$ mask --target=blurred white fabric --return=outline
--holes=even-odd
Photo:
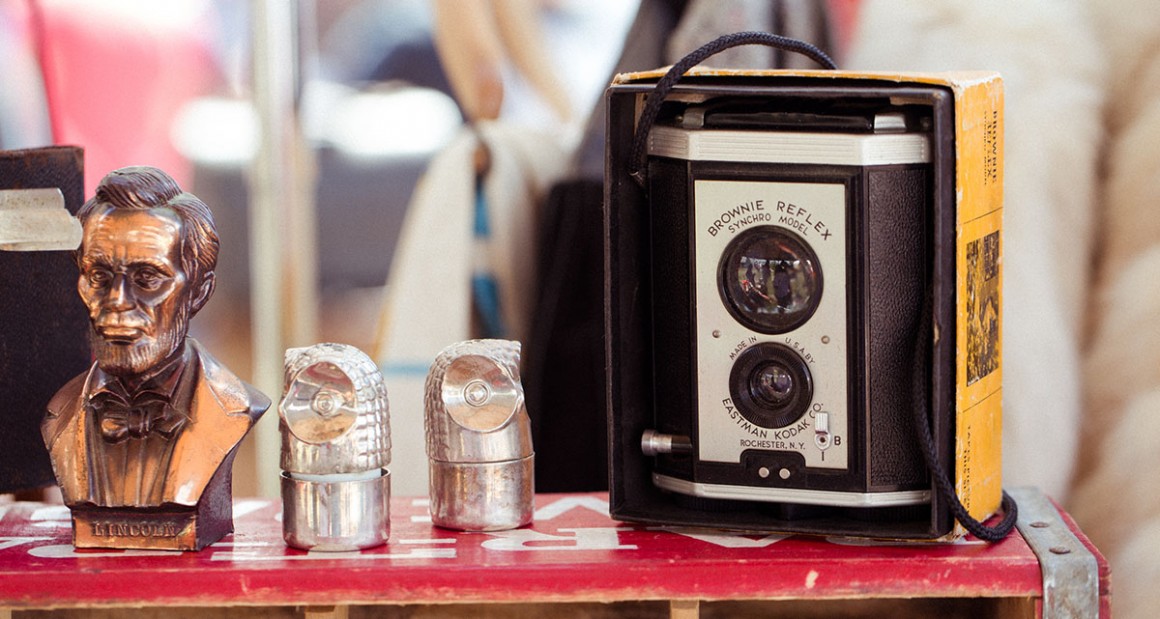
[[[1004,485],[1035,485],[1059,500],[1066,498],[1077,452],[1082,398],[1080,349],[1090,295],[1090,270],[1095,232],[1095,192],[1102,121],[1104,59],[1082,4],[1076,1],[1034,0],[1012,3],[1001,0],[870,0],[862,4],[857,32],[845,68],[857,69],[934,70],[997,70],[1003,75],[1005,91],[1005,157],[1003,378],[1004,382]]]
[[[850,63],[856,66],[924,69],[981,68],[1000,70],[1006,79],[1006,207],[1004,367],[1004,484],[1036,484],[1061,501],[1112,565],[1116,616],[1134,619],[1152,618],[1160,606],[1160,590],[1155,585],[1160,566],[1154,551],[1160,544],[1160,486],[1153,472],[1160,468],[1160,223],[1155,211],[1160,201],[1160,28],[1160,14],[1150,0],[980,1],[975,2],[870,0],[862,8],[860,33]]]
[[[525,341],[535,289],[536,209],[552,183],[562,172],[567,159],[554,140],[542,134],[497,122],[481,122],[474,131],[467,128],[431,162],[412,197],[391,267],[376,357],[385,374],[392,414],[393,452],[392,491],[399,496],[427,494],[427,458],[425,453],[423,389],[428,367],[442,349],[451,344],[478,336],[472,332],[472,275],[476,257],[473,230],[476,199],[476,151],[482,144],[490,162],[483,177],[491,234],[491,267],[499,288],[503,322],[509,328],[503,338]]]
[[[1084,368],[1085,384],[1083,443],[1077,481],[1069,506],[1073,514],[1112,563],[1116,616],[1132,619],[1154,617],[1160,605],[1160,590],[1156,586],[1160,563],[1155,554],[1160,544],[1160,483],[1154,473],[1160,469],[1160,218],[1155,215],[1160,199],[1160,27],[1160,14],[1148,0],[1089,1],[1096,33],[1109,54],[1108,102],[1104,115],[1106,130],[1099,218],[1101,224]]]

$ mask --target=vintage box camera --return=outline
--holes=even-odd
[[[624,520],[776,531],[918,539],[950,538],[961,534],[946,498],[936,491],[915,425],[924,422],[931,431],[931,449],[971,516],[982,519],[999,507],[1001,425],[999,351],[1002,85],[995,74],[875,75],[835,72],[691,72],[668,94],[648,135],[645,186],[633,182],[631,144],[646,99],[653,95],[659,73],[620,75],[608,92],[608,167],[606,171],[606,302],[612,515]]]

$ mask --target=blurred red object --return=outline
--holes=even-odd
[[[833,34],[836,47],[835,51],[840,65],[841,61],[849,47],[855,31],[860,0],[829,0],[828,4]]]
[[[193,97],[207,93],[215,86],[217,72],[209,38],[213,30],[209,3],[199,0],[119,0],[95,3],[78,0],[28,0],[26,21],[37,43],[55,143],[77,145],[85,148],[85,195],[90,197],[103,174],[126,165],[151,165],[164,169],[183,185],[191,183],[192,165],[175,150],[170,137],[172,123],[182,105]]]

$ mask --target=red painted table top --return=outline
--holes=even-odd
[[[935,545],[871,545],[847,540],[748,534],[619,523],[608,518],[606,494],[538,495],[534,525],[518,530],[463,535],[431,526],[425,499],[393,498],[391,542],[381,548],[345,553],[311,553],[287,548],[281,538],[280,502],[245,498],[235,502],[235,533],[200,552],[76,550],[72,547],[69,514],[66,507],[36,503],[0,504],[0,607],[29,608],[92,606],[396,604],[483,601],[510,602],[828,598],[883,597],[1038,597],[1043,593],[1038,561],[1017,532],[994,546],[971,540]]]

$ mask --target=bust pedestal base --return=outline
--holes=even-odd
[[[191,506],[168,503],[158,506],[135,507],[131,506],[103,507],[88,503],[69,506],[72,514],[74,545],[79,548],[130,549],[197,551],[217,541],[233,531],[231,471],[236,447],[223,462],[210,481],[197,504]]]

